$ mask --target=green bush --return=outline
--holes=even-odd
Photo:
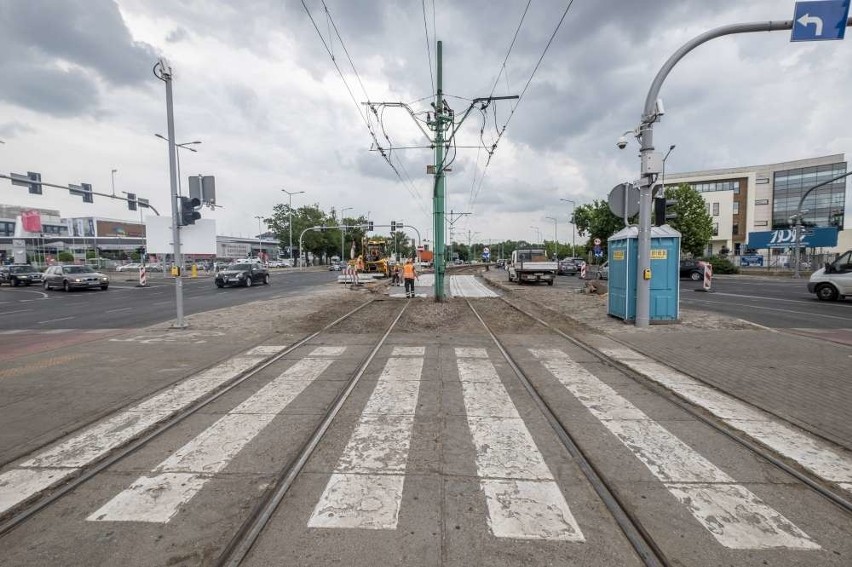
[[[57,255],[58,261],[62,263],[74,263],[74,257],[72,253],[65,251],[60,251]]]
[[[714,274],[739,274],[739,268],[732,262],[728,258],[720,256],[701,257],[702,261],[706,261],[712,264]]]

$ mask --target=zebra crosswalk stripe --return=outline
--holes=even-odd
[[[397,527],[409,451],[424,359],[421,351],[414,351],[409,347],[396,347],[388,360],[322,495],[309,518],[308,527],[319,528],[351,528],[392,530]]]
[[[219,472],[285,408],[306,388],[331,365],[334,359],[308,357],[299,361],[224,416],[157,466],[152,472],[154,476],[143,476],[87,518],[90,521],[137,521],[167,523],[181,507],[199,492],[212,475]]]
[[[585,542],[584,537],[548,467],[491,362],[485,349],[456,348],[456,356],[468,424],[476,452],[476,464],[481,487],[485,495],[490,529],[496,537],[505,538]]]
[[[530,349],[531,354],[563,385],[614,435],[638,458],[713,536],[723,546],[734,549],[764,549],[779,548],[820,549],[819,545],[789,520],[767,505],[751,492],[652,419],[561,351],[556,349]]]

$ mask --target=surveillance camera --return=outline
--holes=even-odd
[[[623,136],[618,139],[617,143],[617,147],[622,150],[626,148],[627,144],[627,139]]]
[[[657,116],[663,116],[665,113],[664,105],[663,104],[663,100],[660,98],[658,98],[655,103],[655,109]]]

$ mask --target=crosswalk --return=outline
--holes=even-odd
[[[676,504],[722,547],[734,550],[798,549],[803,551],[822,549],[812,537],[714,462],[714,455],[703,455],[647,414],[562,349],[527,349],[531,361],[571,396],[660,483]],[[493,354],[486,348],[454,347],[451,352],[459,383],[480,494],[485,506],[484,522],[494,538],[586,543],[582,527],[586,510],[571,511],[568,486],[558,482],[492,360]],[[426,346],[393,346],[371,392],[305,524],[310,529],[396,530],[399,523],[427,356]],[[351,346],[322,346],[312,350],[196,436],[92,512],[87,510],[87,521],[167,524],[203,490],[209,481],[226,472],[235,458],[299,396],[307,391]],[[0,513],[58,482],[182,407],[286,347],[261,346],[174,386],[0,473]],[[632,351],[612,349],[608,353],[638,371],[648,373],[751,434],[761,435],[767,444],[791,431],[771,428],[753,409],[735,406]],[[801,459],[812,471],[843,486],[852,486],[852,468],[840,454],[817,457],[814,450],[802,450]],[[813,449],[804,433],[791,432],[803,436],[798,442],[806,449]]]
[[[474,298],[497,297],[500,295],[482,283],[480,279],[473,275],[451,275],[446,277],[448,294],[452,297],[469,297]],[[419,288],[433,288],[434,284],[434,274],[425,274],[420,276],[416,281],[415,291]],[[394,297],[405,297],[403,286],[391,286],[389,289],[389,296]],[[425,297],[429,294],[421,293],[415,294],[419,297]]]

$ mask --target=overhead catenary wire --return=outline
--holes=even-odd
[[[475,191],[471,193],[470,204],[471,210],[481,190],[481,189],[494,153],[498,144],[522,100],[541,64],[563,23],[575,0],[569,0],[563,13],[542,52],[535,66],[519,96],[517,101],[513,106],[505,123],[498,133],[497,139],[488,153],[488,157],[477,187]]]
[[[432,69],[432,61],[430,44],[429,35],[426,12],[426,0],[421,0],[426,46],[428,60],[428,64],[432,88],[433,93],[435,90],[435,86],[434,75]]]
[[[327,41],[320,30],[305,1],[301,0],[302,5],[323,45],[330,57],[334,66],[344,85],[371,137],[376,148],[414,199],[420,203],[422,209],[422,197],[413,186],[413,182],[404,167],[403,163],[397,157],[397,162],[405,172],[408,183],[404,179],[396,165],[394,165],[389,149],[384,148],[380,142],[369,118],[369,113],[362,112],[361,108],[349,84],[344,75],[330,46],[331,36]],[[369,100],[369,96],[340,33],[328,8],[323,0],[322,3],[328,22],[334,30],[338,38],[339,43],[347,58],[365,97]]]

